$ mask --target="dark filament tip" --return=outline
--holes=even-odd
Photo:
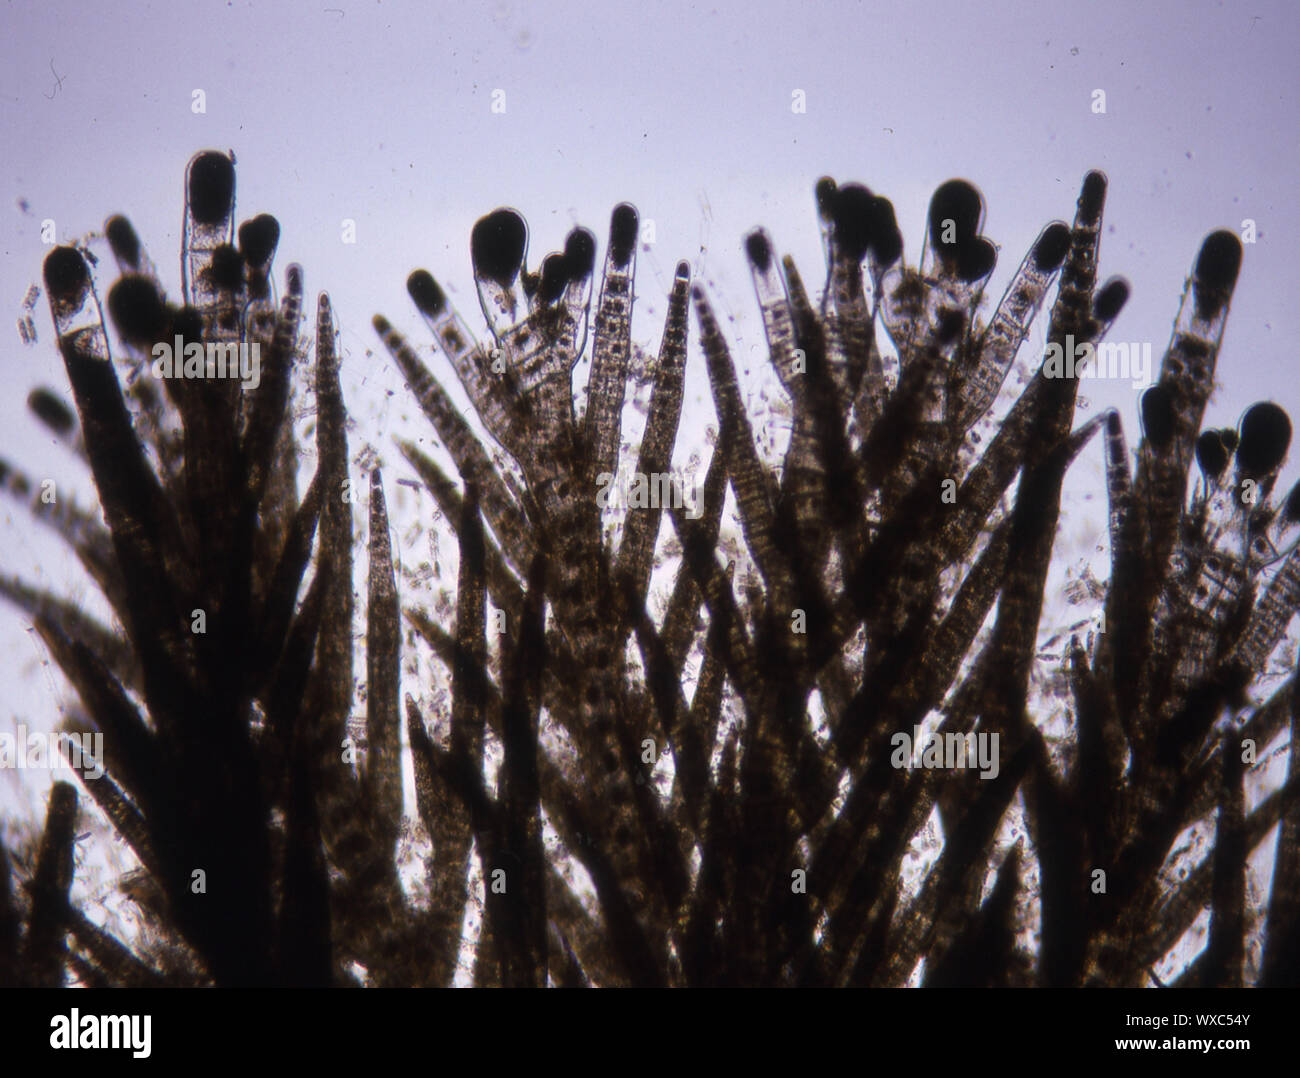
[[[407,291],[421,313],[430,317],[436,317],[442,314],[446,306],[445,295],[432,276],[427,270],[420,269],[411,273],[407,281]]]
[[[121,215],[114,215],[105,223],[105,231],[114,255],[121,262],[134,268],[140,265],[141,245],[135,230],[128,219]]]
[[[472,229],[471,244],[472,260],[477,273],[498,283],[503,287],[509,287],[516,279],[522,266],[527,240],[527,229],[523,217],[514,210],[502,208],[480,219]]]
[[[754,230],[746,239],[746,253],[752,264],[761,272],[766,272],[771,264],[772,253],[770,245],[764,233],[760,230]]]
[[[819,179],[815,186],[815,197],[819,215],[825,220],[830,221],[834,215],[837,187],[836,181],[828,175]]]
[[[1211,430],[1201,434],[1196,443],[1196,454],[1198,465],[1205,476],[1210,479],[1216,479],[1222,474],[1228,464],[1229,454],[1217,431]]]
[[[81,302],[90,285],[89,270],[81,253],[75,247],[61,246],[54,249],[46,258],[44,264],[44,276],[48,292],[53,300],[68,304]]]
[[[1194,290],[1198,314],[1206,319],[1215,317],[1230,297],[1239,272],[1242,256],[1242,246],[1236,235],[1225,230],[1220,230],[1209,235],[1203,243],[1198,256],[1194,274]]]
[[[553,303],[562,296],[569,282],[567,260],[564,255],[552,253],[545,258],[542,264],[539,297],[543,304]]]
[[[233,161],[226,155],[212,150],[198,154],[191,162],[188,175],[188,205],[192,216],[197,223],[204,225],[217,224],[229,215],[233,205],[235,178]]]
[[[568,275],[570,282],[577,282],[591,275],[595,264],[596,241],[592,232],[584,228],[574,228],[566,238],[564,254]]]
[[[1156,385],[1147,390],[1142,399],[1141,406],[1143,431],[1146,439],[1156,450],[1163,451],[1172,441],[1174,430],[1174,412],[1171,392],[1163,385]]]
[[[843,256],[854,262],[860,261],[865,256],[873,237],[873,228],[875,213],[875,198],[868,189],[858,184],[850,184],[839,189],[834,208],[834,234],[837,248]]]
[[[957,273],[960,279],[966,282],[973,282],[988,276],[994,269],[997,259],[997,250],[995,245],[983,238],[976,238],[962,245],[958,252],[957,265]]]
[[[872,252],[875,259],[881,267],[888,267],[901,257],[903,244],[901,233],[897,225],[894,209],[891,202],[882,196],[877,196],[875,201]]]
[[[212,281],[217,288],[228,291],[235,291],[240,288],[243,278],[244,260],[236,248],[228,244],[222,244],[214,250],[210,273]]]
[[[250,266],[263,266],[273,257],[280,235],[280,226],[276,218],[268,214],[263,214],[241,224],[238,233],[239,248],[244,258]]]
[[[931,200],[929,209],[930,245],[937,250],[946,245],[943,240],[944,222],[950,219],[953,223],[953,243],[961,244],[977,235],[983,211],[983,200],[978,190],[970,182],[960,179],[952,179],[937,188]]]
[[[1041,271],[1046,272],[1058,268],[1064,260],[1068,251],[1070,239],[1070,231],[1067,225],[1058,221],[1051,224],[1045,228],[1035,245],[1034,252],[1035,265]]]
[[[1089,227],[1096,225],[1100,220],[1107,190],[1107,179],[1104,173],[1097,169],[1088,173],[1085,178],[1077,206],[1077,219],[1081,225]]]
[[[108,297],[108,306],[111,317],[122,338],[134,344],[153,343],[163,336],[167,322],[166,308],[155,284],[150,278],[140,275],[128,275],[119,279],[111,288]]]
[[[1289,448],[1292,432],[1291,422],[1286,412],[1273,402],[1260,402],[1250,407],[1243,416],[1240,426],[1240,440],[1236,453],[1239,468],[1246,476],[1266,476],[1279,467]]]
[[[610,235],[610,252],[615,265],[622,267],[630,263],[634,254],[639,224],[637,210],[627,202],[615,207],[611,218]]]

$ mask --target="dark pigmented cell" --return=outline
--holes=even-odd
[[[553,303],[562,296],[569,282],[567,262],[564,255],[553,253],[544,259],[541,269],[541,280],[539,298],[543,304]]]
[[[615,265],[622,267],[630,262],[634,253],[639,224],[638,214],[635,208],[626,202],[616,207],[611,215],[610,238],[610,252]]]
[[[946,182],[938,187],[931,199],[929,211],[930,243],[937,251],[946,245],[961,245],[977,235],[983,211],[983,201],[977,189],[968,181],[955,179]],[[952,221],[951,239],[945,239],[945,221]]]
[[[54,249],[46,258],[44,264],[44,276],[48,293],[56,304],[79,306],[92,282],[83,255],[73,247],[63,246]]]
[[[901,257],[903,244],[901,232],[898,227],[892,202],[882,196],[877,196],[874,207],[874,220],[871,250],[874,257],[881,266],[890,266]]]
[[[588,229],[578,228],[571,231],[566,239],[564,255],[571,281],[577,281],[590,275],[594,270],[596,244],[594,235]]]
[[[280,234],[280,225],[276,218],[268,214],[262,214],[241,224],[238,233],[239,249],[246,262],[253,266],[261,266],[270,261],[277,247]]]
[[[446,309],[446,298],[441,288],[427,270],[416,270],[408,276],[407,285],[408,293],[422,314],[432,317],[440,315]]]
[[[837,184],[835,180],[827,175],[818,180],[815,186],[815,197],[819,214],[825,220],[830,221],[834,218],[837,189]]]
[[[956,266],[957,274],[960,279],[967,282],[977,281],[989,275],[994,269],[997,259],[997,250],[995,245],[982,238],[975,238],[962,245],[958,251]]]
[[[1196,443],[1196,455],[1198,464],[1204,474],[1210,478],[1216,478],[1222,474],[1228,464],[1229,453],[1217,431],[1211,430],[1201,434]]]
[[[539,298],[543,304],[553,303],[561,297],[568,285],[582,280],[591,274],[594,266],[595,244],[593,235],[586,229],[573,229],[567,238],[564,254],[550,254],[543,262]]]
[[[244,260],[233,245],[223,244],[214,250],[210,272],[212,282],[217,288],[229,291],[237,290],[241,285],[243,277]]]
[[[835,243],[840,253],[852,261],[860,261],[866,254],[872,239],[872,231],[875,213],[875,199],[871,192],[862,185],[850,184],[839,189],[834,208]]]
[[[115,257],[122,263],[132,266],[139,266],[141,257],[141,244],[133,227],[127,218],[121,215],[114,215],[105,223],[105,232]]]
[[[761,230],[755,230],[748,235],[745,242],[746,253],[752,264],[762,272],[766,272],[771,265],[772,253],[770,245],[766,237]]]
[[[1034,248],[1034,258],[1036,267],[1041,271],[1050,271],[1060,266],[1064,260],[1069,249],[1070,229],[1062,222],[1053,222],[1040,236]]]
[[[40,421],[60,435],[66,435],[74,429],[76,421],[72,412],[60,399],[47,389],[37,388],[30,393],[27,402],[29,409]]]
[[[1147,390],[1142,399],[1141,409],[1143,430],[1147,441],[1158,451],[1163,451],[1171,442],[1174,432],[1174,410],[1171,392],[1164,386],[1156,385]]]
[[[108,297],[109,313],[122,338],[133,344],[149,344],[164,336],[167,326],[167,313],[165,305],[156,285],[150,278],[140,275],[131,275],[120,278],[110,290]]]
[[[1236,235],[1225,230],[1219,230],[1209,235],[1202,244],[1194,272],[1194,290],[1198,315],[1203,319],[1215,318],[1229,298],[1234,287],[1240,267],[1242,255],[1242,246]]]
[[[495,281],[503,287],[509,287],[519,275],[527,243],[527,227],[521,215],[514,210],[501,208],[476,221],[471,237],[471,252],[473,264],[478,275]]]
[[[1084,227],[1093,227],[1100,221],[1105,199],[1108,181],[1104,173],[1097,169],[1088,173],[1085,178],[1078,204],[1078,219]]]
[[[1103,324],[1113,322],[1127,302],[1131,291],[1128,282],[1120,278],[1115,278],[1104,285],[1094,298],[1093,309],[1094,318]]]
[[[227,155],[212,150],[197,155],[191,163],[188,179],[188,205],[195,221],[203,225],[217,224],[230,213],[234,198],[235,175],[233,163]]]
[[[1289,448],[1292,432],[1291,423],[1287,414],[1282,408],[1271,402],[1260,402],[1248,409],[1242,419],[1240,426],[1240,440],[1236,453],[1238,467],[1244,475],[1258,477],[1270,473],[1280,465]]]

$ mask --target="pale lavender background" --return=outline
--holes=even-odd
[[[1002,247],[994,298],[1045,221],[1071,215],[1082,175],[1096,166],[1110,175],[1101,273],[1127,275],[1135,291],[1112,336],[1152,342],[1158,364],[1185,279],[1204,233],[1254,218],[1260,242],[1247,247],[1208,421],[1233,424],[1249,402],[1268,396],[1300,415],[1300,384],[1291,367],[1300,324],[1296,303],[1298,14],[1286,0],[1233,3],[788,3],[386,3],[322,0],[322,5],[102,5],[44,1],[0,8],[0,140],[3,144],[0,285],[7,394],[0,395],[0,455],[84,493],[87,477],[26,413],[24,400],[35,382],[66,387],[44,297],[36,309],[40,345],[25,349],[12,326],[27,287],[41,275],[40,219],[55,218],[61,243],[91,232],[116,210],[130,215],[172,289],[177,289],[183,167],[194,151],[210,147],[237,151],[240,218],[273,211],[283,226],[277,274],[292,259],[306,266],[308,294],[328,288],[342,323],[349,403],[364,422],[352,445],[369,441],[391,462],[390,427],[411,409],[368,321],[381,310],[423,345],[426,339],[403,288],[407,272],[424,265],[447,284],[473,328],[481,327],[469,272],[468,233],[475,218],[499,204],[514,204],[530,219],[532,265],[577,222],[604,236],[611,206],[626,198],[656,223],[657,243],[641,255],[636,339],[655,348],[675,261],[687,257],[727,316],[734,345],[761,386],[761,333],[739,241],[747,229],[762,222],[817,286],[823,269],[811,187],[820,174],[863,181],[892,199],[914,260],[933,187],[954,175],[976,181],[989,203],[985,233]],[[41,669],[22,615],[0,605],[0,730],[18,721],[51,727],[63,682]],[[42,574],[57,590],[83,596],[85,588],[55,544],[7,499],[0,507],[0,570]],[[0,775],[4,814],[39,812],[44,774],[19,781]],[[1093,406],[1119,406],[1132,442],[1138,437],[1134,390],[1123,382],[1087,389]],[[688,442],[698,444],[711,413],[695,352]],[[1099,504],[1071,533],[1081,543],[1102,531]],[[492,89],[507,91],[507,114],[490,114]],[[341,244],[341,219],[356,220],[358,243]],[[1107,115],[1091,113],[1091,92],[1106,90]],[[807,92],[807,114],[791,114],[793,89]],[[191,113],[193,89],[206,90],[207,114]],[[1096,481],[1097,461],[1079,467]]]

